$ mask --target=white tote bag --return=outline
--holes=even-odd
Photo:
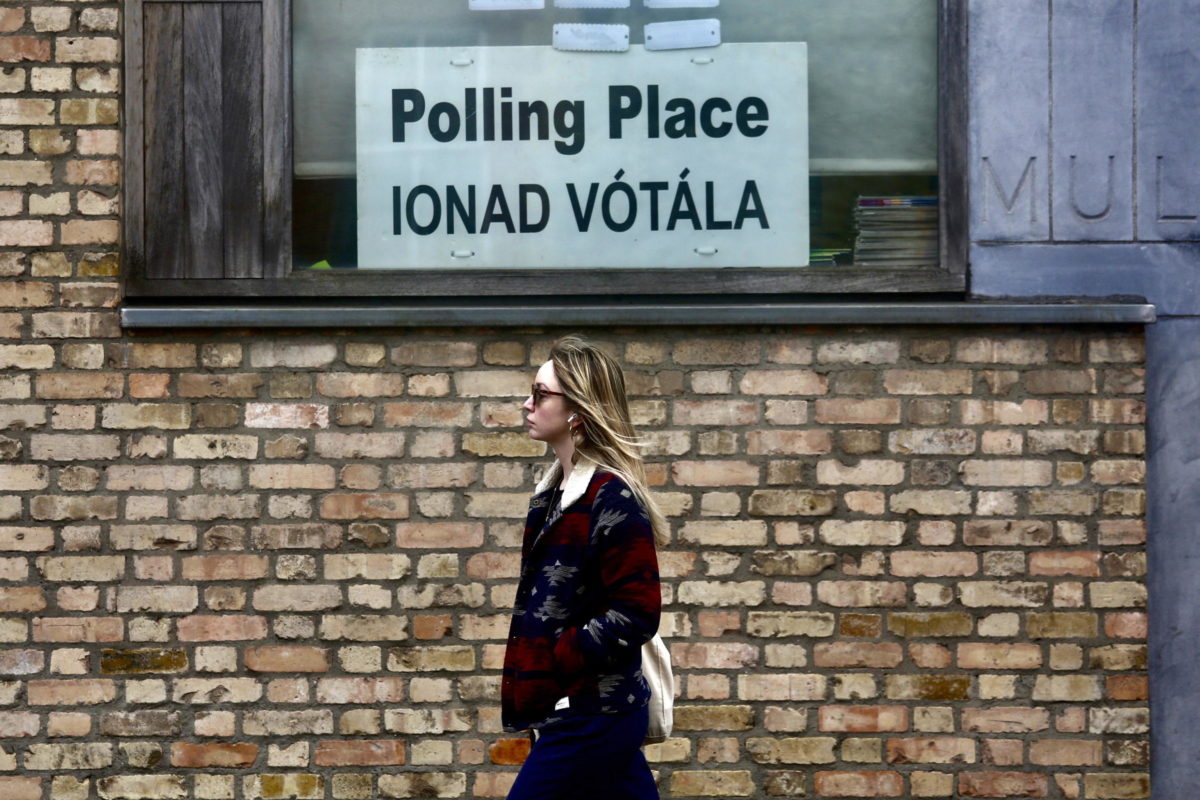
[[[673,725],[673,711],[674,685],[669,652],[660,636],[656,635],[642,646],[642,672],[649,686],[651,695],[649,703],[649,729],[643,744],[659,743],[666,740],[671,734]]]

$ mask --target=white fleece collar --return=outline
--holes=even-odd
[[[573,468],[563,485],[559,507],[565,509],[575,502],[584,495],[596,470],[596,463],[581,459]],[[549,490],[559,478],[562,466],[556,461],[542,478],[535,490],[535,495]]]

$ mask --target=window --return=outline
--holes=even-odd
[[[736,295],[959,291],[965,286],[964,26],[960,4],[935,0],[722,0],[717,4],[632,1],[628,8],[561,8],[555,1],[281,0],[133,0],[128,19],[127,297],[211,298],[682,295]],[[581,53],[553,37],[556,25],[577,36],[596,27],[628,32],[627,52]],[[719,47],[644,48],[647,25],[669,24],[663,35],[700,36],[686,44],[707,45],[704,21],[716,19]],[[525,10],[472,8],[487,6],[543,6]]]

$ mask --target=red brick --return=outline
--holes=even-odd
[[[1020,767],[1025,765],[1024,741],[1018,739],[984,739],[982,745],[982,763],[989,766],[1011,766]]]
[[[676,364],[687,365],[747,365],[759,363],[761,356],[761,343],[754,338],[747,340],[717,339],[707,339],[687,340],[679,342],[673,347],[673,358]]]
[[[502,738],[490,745],[488,750],[489,760],[492,764],[511,766],[518,766],[524,763],[531,749],[531,743],[527,737],[519,738]]]
[[[1029,554],[1029,575],[1100,577],[1099,563],[1101,554],[1097,551],[1040,551]]]
[[[1136,425],[1145,423],[1146,407],[1143,401],[1131,399],[1102,399],[1090,401],[1089,417],[1092,422]]]
[[[1035,425],[1047,422],[1049,411],[1045,400],[1026,400],[1021,402],[986,400],[962,400],[959,405],[963,424],[974,425]]]
[[[934,644],[910,644],[908,648],[909,656],[914,665],[923,669],[946,669],[953,663],[953,657],[949,648]]]
[[[186,373],[178,376],[178,392],[180,397],[191,398],[256,398],[265,379],[259,374],[196,374]]]
[[[963,708],[962,727],[964,732],[1003,733],[1030,733],[1048,729],[1050,724],[1049,713],[1046,709],[1015,706],[1005,707],[996,706],[987,708]]]
[[[258,756],[259,746],[251,743],[213,743],[195,744],[176,741],[171,748],[171,764],[178,767],[193,768],[243,768],[253,766]]]
[[[43,796],[42,785],[43,777],[0,776],[0,795],[7,800],[40,800]]]
[[[757,664],[760,649],[752,645],[734,642],[720,643],[684,643],[671,643],[670,648],[673,666],[682,669],[741,669]]]
[[[466,572],[468,576],[476,579],[489,578],[493,579],[502,578],[519,578],[519,553],[490,553],[486,552],[473,555],[467,560]]]
[[[1029,757],[1030,764],[1054,766],[1095,766],[1103,763],[1103,743],[1098,740],[1052,739],[1043,739],[1030,744]]]
[[[324,678],[317,681],[316,696],[317,702],[323,704],[370,704],[383,703],[394,704],[405,700],[405,683],[403,678],[380,677],[376,678],[362,677],[364,678]]]
[[[117,687],[114,681],[106,679],[79,679],[77,680],[30,680],[26,687],[26,697],[29,705],[92,705],[109,703],[117,697]]]
[[[974,621],[971,615],[963,612],[927,612],[923,613],[893,613],[888,615],[888,629],[895,635],[908,638],[935,638],[970,635],[974,627]]]
[[[256,526],[251,529],[251,538],[256,549],[264,550],[281,549],[336,549],[341,542],[343,534],[341,527],[333,524],[319,523],[295,523],[291,524],[267,525]]]
[[[944,701],[967,700],[972,681],[971,677],[965,675],[920,673],[922,674],[889,674],[886,678],[886,697],[893,700],[931,700]]]
[[[1048,791],[1048,779],[1046,775],[1015,772],[966,772],[959,775],[959,793],[964,797],[1001,798],[1016,797],[1025,797],[1040,798],[1046,796]]]
[[[421,522],[417,523],[400,523],[396,525],[396,545],[402,548],[427,548],[431,549],[454,548],[477,548],[483,546],[484,536],[484,526],[480,523],[436,522]]]
[[[46,608],[46,599],[41,588],[37,587],[0,587],[0,613],[23,613],[40,611]]]
[[[835,732],[903,732],[909,729],[909,709],[903,706],[860,706],[841,705],[837,706],[824,706],[819,709],[819,730]]]
[[[877,638],[882,634],[882,616],[877,614],[865,614],[845,613],[840,616],[839,623],[839,635],[843,637]]]
[[[1095,392],[1095,370],[1034,370],[1024,373],[1025,389],[1032,394],[1089,394]]]
[[[260,616],[240,615],[193,615],[181,618],[177,624],[179,641],[238,641],[255,640],[265,638],[267,631],[266,618]]]
[[[319,766],[396,766],[405,764],[405,742],[397,740],[343,740],[339,741],[323,741],[318,743],[314,756],[315,763]]]
[[[171,375],[163,373],[157,374],[129,374],[129,393],[131,397],[142,399],[164,399],[170,397],[169,386]]]
[[[503,798],[507,797],[517,775],[516,771],[498,772],[476,772],[473,781],[473,790],[475,798]]]
[[[1011,643],[969,643],[959,644],[957,648],[957,662],[959,667],[965,669],[1007,670],[1016,669],[1035,669],[1040,667],[1043,661],[1041,648],[1035,644],[1015,642]]]
[[[816,411],[816,422],[825,424],[834,423],[869,424],[899,424],[901,403],[896,399],[852,398],[823,398],[815,401]]]
[[[936,577],[969,576],[978,573],[978,557],[975,553],[957,552],[917,552],[905,551],[891,554],[890,561],[892,574],[899,577]]]
[[[976,763],[976,745],[974,739],[955,737],[922,737],[920,738],[893,738],[887,740],[887,761],[892,764],[921,763],[954,764]]]
[[[760,482],[760,467],[745,461],[679,461],[672,464],[672,480],[678,486],[724,487],[732,486],[757,486]]]
[[[28,649],[1,649],[0,654],[0,675],[27,675],[41,672],[45,664],[45,654],[38,650]]]
[[[9,8],[0,10],[0,32],[7,33],[11,33],[20,29],[25,23],[25,10],[21,8]]]
[[[414,638],[420,640],[432,640],[441,639],[451,634],[453,629],[453,617],[449,614],[442,614],[438,615],[417,615],[412,618],[413,634]]]
[[[49,61],[51,57],[51,41],[31,36],[6,36],[0,39],[0,62],[9,62],[32,61],[42,62]]]
[[[697,625],[701,636],[709,638],[721,637],[732,631],[739,631],[742,627],[742,614],[738,611],[700,611],[697,616]]]
[[[868,668],[885,669],[897,667],[903,659],[903,651],[901,645],[896,643],[880,643],[830,642],[816,644],[814,648],[814,663],[816,667],[837,668]]]
[[[1144,701],[1149,699],[1148,684],[1148,677],[1144,675],[1117,675],[1105,677],[1105,695],[1108,699],[1116,701]]]
[[[917,395],[970,394],[972,389],[972,372],[968,370],[886,370],[883,374],[884,387],[890,394]]]
[[[40,247],[54,244],[54,225],[47,222],[42,222],[35,219],[17,219],[17,221],[10,221],[0,222],[0,246],[11,247]]]
[[[115,220],[71,220],[61,224],[60,231],[61,242],[65,245],[114,244],[119,241],[120,232],[119,221]]]
[[[822,455],[832,452],[832,436],[829,430],[768,430],[749,431],[746,435],[746,454],[751,455]]]
[[[998,546],[1037,546],[1049,543],[1053,535],[1053,528],[1048,522],[1031,520],[969,520],[964,527],[964,544],[971,546],[993,547]]]
[[[478,347],[475,343],[458,341],[444,342],[428,342],[419,341],[404,343],[391,350],[390,357],[391,363],[400,366],[416,366],[425,367],[450,366],[467,367],[475,365],[478,360]]]
[[[59,38],[56,43],[56,54],[59,62],[82,63],[111,62],[118,61],[120,57],[119,40],[107,37],[93,37],[70,36]]]
[[[1148,635],[1148,618],[1146,612],[1115,612],[1105,614],[1104,621],[1105,635],[1111,638],[1122,639],[1146,639]]]
[[[903,793],[904,781],[899,773],[891,771],[819,771],[814,775],[814,787],[818,796],[829,797],[900,797]]]
[[[1150,776],[1145,773],[1090,773],[1084,776],[1085,794],[1088,799],[1105,800],[1137,800],[1150,797]]]
[[[266,646],[247,648],[245,655],[245,668],[253,672],[327,672],[329,668],[328,651],[323,648],[306,646]]]
[[[828,391],[828,377],[811,370],[751,370],[746,372],[739,385],[740,393],[750,395],[825,395]]]
[[[36,390],[38,397],[45,399],[116,399],[121,397],[124,385],[124,376],[118,373],[97,373],[83,374],[74,373],[70,374],[39,374],[36,379]]]
[[[439,402],[396,402],[383,404],[383,427],[391,428],[416,426],[421,427],[445,427],[450,428],[471,425],[472,410],[473,406],[469,403]]]
[[[66,163],[66,169],[67,183],[75,185],[114,186],[118,184],[120,180],[119,162],[114,160],[95,159],[97,160],[71,160]]]
[[[1092,479],[1095,483],[1102,485],[1129,484],[1139,484],[1145,482],[1145,462],[1138,460],[1111,460],[1095,462],[1091,465]]]
[[[409,517],[409,503],[408,496],[403,494],[374,493],[362,494],[331,494],[322,498],[320,516],[325,519],[346,520],[375,519],[405,519]]]
[[[226,581],[249,580],[267,577],[270,562],[266,556],[248,555],[213,555],[211,556],[195,556],[185,557],[182,561],[182,576],[185,581]]]
[[[118,617],[36,617],[32,624],[33,641],[62,643],[69,642],[112,642],[121,641],[124,636],[124,621]]]
[[[37,737],[41,727],[39,714],[22,711],[0,711],[0,738],[8,739]],[[0,787],[4,786],[4,778],[0,778]]]
[[[907,585],[901,582],[877,581],[821,581],[817,588],[818,597],[822,603],[840,607],[904,606],[907,599]]]

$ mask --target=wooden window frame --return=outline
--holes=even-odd
[[[962,0],[939,0],[938,65],[938,130],[940,258],[937,267],[894,269],[843,267],[664,269],[660,268],[600,270],[540,269],[436,270],[295,270],[292,264],[292,152],[291,0],[124,0],[126,33],[124,272],[123,288],[126,301],[210,302],[214,301],[263,302],[326,298],[436,302],[438,298],[487,298],[497,302],[550,296],[561,302],[576,298],[691,298],[744,303],[763,298],[844,295],[962,295],[968,287],[967,101],[967,10]],[[163,265],[148,252],[189,253],[176,231],[155,249],[148,237],[166,235],[151,218],[160,217],[163,155],[146,148],[167,124],[154,122],[146,111],[160,85],[154,64],[170,61],[144,22],[167,6],[215,6],[227,13],[243,12],[252,4],[261,7],[262,63],[261,149],[249,163],[262,163],[261,218],[250,232],[259,239],[247,250],[245,231],[224,230],[224,259],[178,256],[172,265]],[[246,215],[231,205],[241,193],[227,191],[225,198],[209,202],[209,214],[242,220]],[[179,226],[196,225],[196,211],[185,203],[179,212]],[[225,123],[225,136],[238,127]]]

